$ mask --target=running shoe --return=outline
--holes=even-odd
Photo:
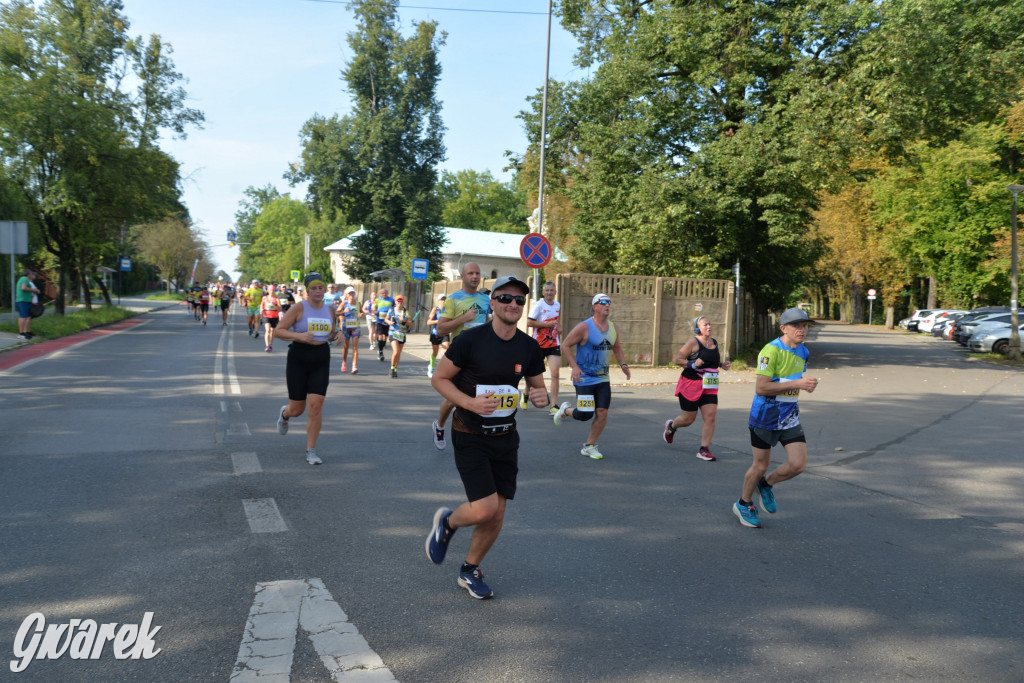
[[[427,556],[434,564],[440,564],[444,561],[450,539],[455,530],[449,531],[445,528],[444,521],[453,513],[449,508],[441,507],[434,514],[432,530],[428,536],[425,544]]]
[[[435,447],[439,450],[444,450],[446,446],[444,430],[439,427],[437,420],[435,420],[432,425],[434,433],[433,438]]]
[[[603,454],[600,453],[597,447],[597,444],[584,444],[584,445],[580,452],[582,456],[583,455],[592,459],[598,460],[603,458]]]
[[[272,347],[271,346],[266,346],[265,351],[266,352],[270,352],[272,351]]]
[[[397,378],[398,376],[397,368],[395,367],[391,367],[390,372],[390,377],[393,378]]]
[[[341,369],[340,372],[342,373],[346,373],[347,371],[347,362],[343,361],[341,365]]]
[[[465,588],[472,597],[478,599],[485,599],[493,597],[493,592],[490,588],[483,580],[482,571],[477,567],[467,572],[460,572],[458,579],[458,583],[461,587]]]
[[[358,368],[355,366],[353,366],[351,373],[353,374],[357,374],[358,372]]]
[[[705,446],[701,446],[697,452],[696,457],[702,460],[707,461],[716,461],[717,459],[715,455]]]
[[[378,350],[378,355],[379,361],[384,362],[384,355],[382,350]]]
[[[773,513],[777,512],[777,507],[772,486],[765,484],[763,486],[759,480],[757,487],[757,490],[759,495],[761,508],[768,513]]]
[[[761,524],[759,518],[756,508],[751,504],[747,506],[741,505],[740,501],[736,501],[732,507],[734,513],[738,518],[742,525],[753,528],[761,528]]]
[[[24,333],[20,333],[17,335],[19,339],[24,340],[29,340],[29,337]]]
[[[665,424],[665,428],[663,434],[663,439],[668,445],[673,443],[674,434],[676,430],[672,426],[673,419],[668,419]]]
[[[559,413],[561,407],[552,405],[549,409],[548,411],[551,416],[554,416]]]
[[[249,328],[248,331],[248,336],[252,337],[253,332],[252,328]]]
[[[285,405],[280,408],[279,415],[277,422],[277,429],[279,434],[283,435],[287,434],[288,428],[288,419],[283,416],[284,411],[289,407]]]
[[[308,464],[313,465],[318,465],[322,464],[322,460],[318,456],[316,452],[315,448],[310,448],[306,450],[306,460]]]
[[[427,374],[428,379],[432,378],[434,372],[434,368],[432,367],[428,367]]]
[[[553,421],[556,426],[560,426],[565,418],[567,417],[567,412],[569,408],[569,403],[564,401],[561,405],[553,415]]]
[[[519,409],[526,411],[528,408],[528,401],[526,392],[520,392]]]

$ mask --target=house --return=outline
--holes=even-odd
[[[479,264],[482,276],[487,279],[513,274],[525,281],[532,276],[532,269],[523,262],[520,256],[520,243],[525,235],[442,227],[448,239],[443,251],[442,275],[449,280],[459,280],[462,265],[471,261]],[[362,228],[354,233],[324,248],[329,254],[334,283],[348,283],[354,281],[343,271],[342,256],[352,257],[353,253],[351,239],[365,233]],[[566,262],[567,257],[556,247],[554,259]]]

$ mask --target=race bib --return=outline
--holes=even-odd
[[[405,342],[406,338],[406,333],[399,331],[395,331],[390,334],[393,340],[400,342]]]
[[[512,415],[516,412],[520,396],[518,389],[509,385],[481,385],[476,386],[476,396],[486,395],[492,393],[499,399],[499,403],[498,407],[489,417],[508,417]]]
[[[776,397],[779,402],[797,402],[799,394],[799,389],[795,389],[788,391],[781,394]]]
[[[596,409],[596,403],[594,395],[584,395],[582,394],[577,396],[576,410],[583,412],[594,412]]]
[[[344,327],[347,329],[354,329],[358,327],[359,323],[358,319],[354,318],[344,318]]]
[[[326,341],[331,331],[331,319],[309,318],[308,321],[308,331],[313,332],[315,341]]]
[[[705,371],[702,380],[702,385],[704,390],[718,390],[719,386],[719,373],[716,371]]]

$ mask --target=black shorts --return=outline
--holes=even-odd
[[[608,409],[610,406],[611,395],[610,386],[610,382],[602,382],[592,385],[574,385],[577,396],[577,406],[581,395],[590,395],[594,396],[595,406],[596,409]]]
[[[550,348],[541,347],[541,353],[543,358],[546,358],[550,356],[561,356],[560,346],[553,347],[548,347]]]
[[[305,401],[309,394],[326,395],[330,374],[330,353],[329,344],[313,345],[293,341],[289,346],[286,367],[286,379],[289,399],[296,401]]]
[[[260,324],[269,324],[272,329],[276,329],[280,318],[271,318],[263,317]]]
[[[387,324],[378,322],[379,323],[375,323],[375,334],[381,336],[388,336],[390,328]]]
[[[680,407],[683,412],[695,412],[703,405],[718,405],[718,393],[702,393],[699,399],[695,401],[691,401],[687,399],[681,394],[677,394]]]
[[[449,335],[445,335],[440,337],[430,332],[429,339],[431,345],[438,345],[450,342]]]
[[[209,307],[209,303],[202,303],[202,301],[199,305],[201,312],[208,312]]]
[[[461,477],[467,497],[470,502],[482,499],[497,493],[509,500],[513,500],[516,490],[516,481],[518,470],[518,455],[519,437],[518,432],[493,436],[488,436],[459,431],[452,429],[451,434],[455,457],[455,462]]]
[[[769,430],[757,428],[747,425],[751,435],[751,444],[753,448],[769,450],[780,442],[784,447],[790,443],[801,442],[806,443],[805,434],[801,425],[781,430]]]
[[[231,301],[231,299],[221,299],[220,301],[220,305],[222,309],[228,309],[230,305]]]

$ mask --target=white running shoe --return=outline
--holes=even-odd
[[[446,444],[444,433],[444,430],[439,427],[437,420],[434,420],[432,425],[433,429],[433,439],[435,447],[439,450],[445,450]]]
[[[598,460],[603,458],[603,456],[599,451],[596,444],[585,444],[580,452],[581,454],[592,459]]]
[[[557,426],[561,425],[563,420],[567,417],[567,412],[570,406],[568,402],[563,402],[554,414],[553,417],[554,424]]]
[[[306,461],[311,465],[318,465],[322,464],[322,460],[318,456],[314,447],[306,450]]]
[[[288,405],[285,405],[280,408],[279,412],[279,416],[277,422],[277,429],[279,434],[283,435],[287,434],[288,430],[288,419],[284,418],[283,415],[284,411],[287,409]]]

